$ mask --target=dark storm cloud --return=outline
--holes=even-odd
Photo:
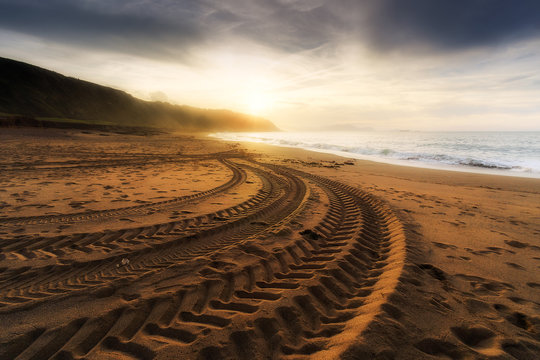
[[[288,52],[299,51],[342,41],[357,41],[379,51],[414,48],[418,45],[437,51],[444,50],[450,51],[479,46],[486,46],[540,35],[540,1],[536,0],[367,0],[363,1],[345,0],[324,1],[308,0],[192,0],[188,1],[158,0],[123,1],[119,0],[0,0],[0,28],[21,32],[60,42],[111,49],[123,52],[155,57],[174,57],[183,52],[188,52],[192,46],[203,46],[209,42],[225,42],[237,39],[245,39]]]
[[[176,49],[201,41],[203,37],[197,23],[197,17],[192,15],[194,11],[197,15],[202,14],[202,9],[188,8],[175,8],[162,1],[158,6],[152,7],[152,2],[139,2],[133,6],[126,6],[124,2],[116,2],[117,7],[112,7],[113,1],[107,1],[33,0],[0,0],[0,28],[16,31],[52,40],[85,46],[111,49],[128,53],[137,53],[162,57],[172,56]],[[175,18],[170,15],[173,11],[182,18]]]
[[[375,46],[382,49],[400,48],[404,45],[417,44],[425,44],[437,49],[446,49],[450,50],[467,48],[479,46],[490,46],[503,42],[516,40],[533,36],[538,36],[540,32],[540,0],[522,0],[516,1],[498,0],[381,0],[373,2],[366,28],[370,42]]]

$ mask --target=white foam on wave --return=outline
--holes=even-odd
[[[475,172],[540,178],[540,132],[518,133],[483,132],[451,133],[407,132],[343,132],[321,133],[299,132],[290,133],[280,132],[270,133],[221,133],[210,135],[224,140],[256,142],[273,145],[298,148],[355,158],[402,165],[450,170]]]

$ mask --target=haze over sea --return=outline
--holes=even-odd
[[[383,132],[371,131],[339,132],[276,132],[254,133],[220,133],[211,135],[225,140],[257,142],[280,146],[293,147],[340,155],[347,157],[403,165],[451,170],[540,178],[540,132],[437,132],[391,131]]]

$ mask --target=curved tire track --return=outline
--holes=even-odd
[[[90,263],[71,271],[59,283],[76,291],[78,286],[86,286],[85,281],[95,281],[99,287],[99,274],[110,279],[135,276],[172,266],[192,257],[217,251],[227,251],[227,246],[236,246],[283,226],[300,214],[309,194],[308,181],[325,191],[331,204],[322,221],[312,230],[303,232],[303,238],[265,255],[257,262],[238,270],[225,273],[219,278],[203,281],[199,286],[182,289],[170,294],[144,299],[93,318],[80,318],[57,328],[39,328],[1,345],[0,358],[28,359],[37,358],[67,359],[113,357],[120,354],[133,359],[154,359],[165,343],[174,347],[179,354],[191,359],[196,348],[201,359],[300,358],[304,356],[323,359],[343,352],[381,311],[382,306],[398,284],[406,258],[405,237],[402,225],[388,206],[365,192],[322,177],[279,166],[255,164],[247,169],[256,172],[261,165],[271,170],[263,173],[268,201],[252,213],[237,212],[235,220],[216,228],[206,229],[202,226],[193,240],[194,248],[186,247],[186,239],[160,244],[148,252],[141,252],[139,260],[116,272],[100,263]],[[43,283],[36,282],[28,289],[52,291],[43,287]],[[257,219],[265,219],[263,226]]]
[[[232,163],[224,159],[217,159],[223,164],[233,173],[232,177],[225,183],[212,189],[181,197],[177,197],[173,199],[130,206],[111,209],[88,211],[64,214],[18,217],[0,218],[0,224],[23,225],[72,222],[95,221],[104,218],[118,217],[133,214],[139,214],[147,212],[150,208],[158,210],[162,208],[172,207],[182,205],[191,201],[200,200],[214,196],[219,193],[227,191],[243,183],[246,178],[246,174]]]
[[[22,304],[34,305],[38,302],[61,295],[70,295],[106,284],[115,279],[121,279],[133,274],[140,275],[168,267],[177,262],[206,254],[264,231],[267,226],[256,221],[264,218],[267,224],[278,223],[300,207],[300,202],[304,201],[305,185],[295,178],[291,178],[288,183],[274,174],[244,164],[263,179],[263,187],[255,197],[243,203],[218,212],[180,221],[108,233],[88,234],[77,234],[73,236],[51,238],[46,241],[29,240],[31,244],[19,244],[10,250],[27,252],[54,246],[57,251],[67,244],[72,248],[76,245],[77,249],[91,253],[91,247],[102,246],[104,241],[109,240],[109,246],[124,240],[131,246],[135,244],[134,237],[146,239],[143,249],[118,254],[103,259],[66,265],[54,265],[39,269],[12,269],[0,274],[0,290],[9,290],[0,300],[5,306],[0,311],[10,311],[13,307]],[[129,266],[118,268],[117,264],[127,257],[131,258]],[[168,228],[168,234],[158,230]],[[162,234],[156,240],[155,234]]]

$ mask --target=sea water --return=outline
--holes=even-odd
[[[467,171],[540,178],[540,132],[431,132],[397,131],[379,132],[373,131],[353,132],[275,132],[253,133],[220,133],[211,135],[225,140],[257,142],[280,146],[292,147],[328,153],[354,158],[404,165],[450,170]]]

